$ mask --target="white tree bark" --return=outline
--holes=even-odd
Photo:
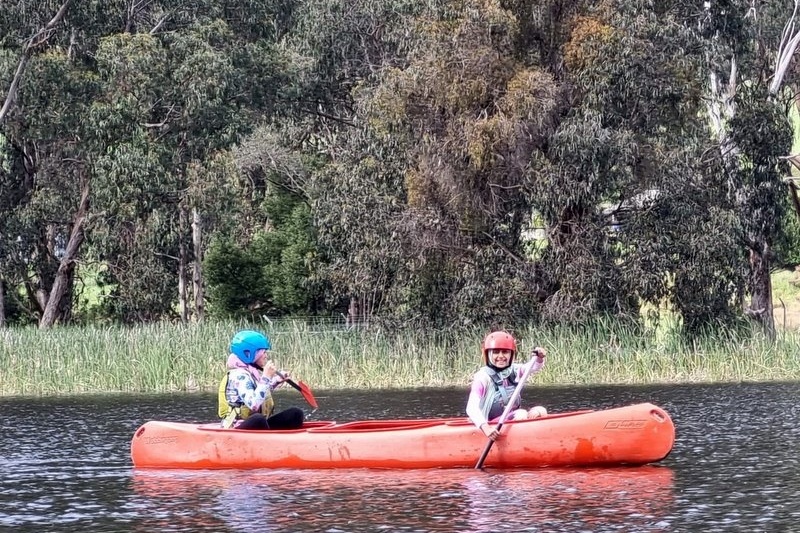
[[[61,260],[52,286],[49,292],[43,314],[39,323],[40,330],[51,327],[55,322],[59,305],[69,282],[80,247],[84,239],[84,225],[88,214],[90,186],[87,179],[82,188],[81,198],[77,213],[76,213],[68,242]]]
[[[189,312],[187,298],[187,290],[186,275],[188,262],[187,257],[188,253],[183,238],[187,223],[187,218],[185,209],[182,204],[179,208],[179,252],[178,275],[178,287],[179,305],[181,321],[184,324],[188,322],[188,316]]]
[[[4,297],[3,280],[4,279],[0,278],[0,329],[6,326],[5,302]]]
[[[192,236],[194,253],[193,270],[193,285],[195,320],[200,323],[204,317],[204,294],[202,264],[203,256],[202,243],[203,231],[202,220],[197,208],[193,208]]]
[[[718,141],[723,154],[726,159],[735,155],[736,149],[731,143],[727,129],[727,123],[735,116],[736,110],[734,99],[735,99],[738,74],[736,56],[731,58],[731,66],[727,82],[723,84],[718,78],[715,72],[710,73],[710,97],[707,104],[707,108],[712,124],[712,130]]]
[[[797,15],[800,0],[795,0],[793,12],[786,24],[783,31],[782,36],[777,55],[773,78],[769,88],[770,94],[777,94],[782,85],[785,74],[789,67],[793,56],[800,42],[800,31],[795,26],[795,19]]]

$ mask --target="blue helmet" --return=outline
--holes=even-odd
[[[256,352],[260,349],[270,350],[271,346],[269,339],[261,333],[251,330],[243,330],[236,333],[231,341],[230,348],[230,352],[237,356],[244,364],[252,364],[256,358]]]

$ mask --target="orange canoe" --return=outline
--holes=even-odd
[[[375,420],[344,423],[326,422],[308,422],[301,430],[281,431],[252,431],[220,428],[216,423],[203,425],[157,421],[146,422],[135,433],[130,446],[134,467],[199,469],[218,468],[387,468],[397,469],[473,467],[487,443],[486,437],[465,418],[444,419]],[[660,461],[671,451],[675,436],[673,421],[664,410],[650,403],[603,410],[590,410],[556,414],[533,420],[507,422],[485,460],[484,467],[515,468],[582,466],[637,465]]]

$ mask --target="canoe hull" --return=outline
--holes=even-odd
[[[220,468],[378,468],[407,469],[473,467],[487,443],[486,437],[465,418],[446,419],[365,421],[340,424],[332,422],[316,422],[296,431],[251,431],[222,429],[217,426],[155,421],[147,422],[136,431],[131,444],[131,456],[135,467],[197,469]],[[644,403],[614,409],[557,414],[533,420],[504,423],[501,436],[492,447],[484,463],[484,467],[507,468],[525,468],[579,466],[638,465],[660,461],[669,454],[674,443],[675,431],[672,420],[664,410],[652,404]]]

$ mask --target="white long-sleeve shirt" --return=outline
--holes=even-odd
[[[483,368],[474,374],[466,408],[466,413],[470,420],[479,428],[485,423],[489,422],[487,416],[491,407],[490,403],[493,396],[495,386],[491,377]],[[528,365],[533,365],[530,372],[533,374],[538,373],[544,367],[544,359],[536,358],[532,359],[529,363],[523,364],[512,364],[517,383],[521,379]]]

